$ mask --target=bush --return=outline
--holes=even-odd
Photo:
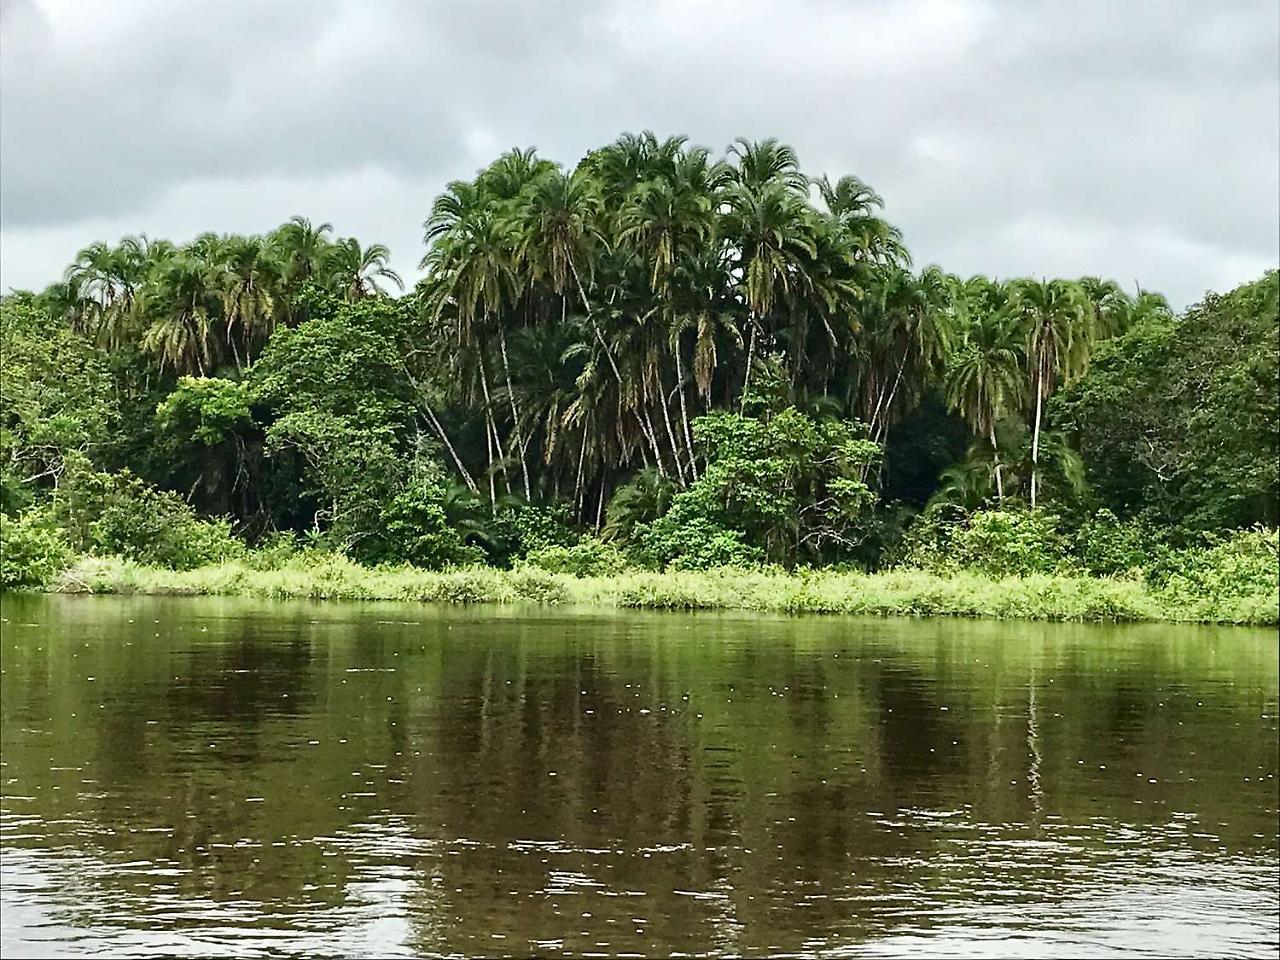
[[[245,553],[245,544],[231,535],[230,522],[224,519],[202,520],[178,494],[155,489],[127,471],[111,474],[93,472],[81,467],[69,472],[66,482],[53,502],[53,518],[61,526],[71,549],[99,555],[115,555],[144,564],[183,570],[240,557]]]
[[[635,529],[636,541],[635,556],[641,565],[655,569],[707,569],[715,567],[748,567],[760,565],[765,558],[763,549],[747,542],[745,534],[740,530],[726,528],[703,516],[687,515],[683,508],[691,501],[681,502],[679,498],[669,513],[650,524],[638,524]]]
[[[1280,531],[1257,527],[1250,530],[1235,531],[1223,537],[1211,539],[1207,545],[1168,553],[1151,578],[1161,583],[1161,592],[1168,598],[1179,602],[1213,606],[1250,597],[1260,597],[1275,606],[1280,597]]]
[[[280,568],[300,554],[302,547],[296,535],[290,531],[274,531],[262,539],[252,550],[247,552],[245,558],[246,565],[255,570],[270,570]]]
[[[571,526],[566,507],[560,504],[548,506],[520,503],[500,506],[496,513],[478,522],[482,532],[480,538],[484,543],[489,562],[499,567],[508,567],[531,554],[550,548],[565,548],[575,543],[577,536]]]
[[[61,533],[45,512],[29,511],[21,517],[0,516],[0,590],[31,588],[41,588],[69,565],[72,559],[72,552]]]
[[[1110,510],[1102,509],[1078,527],[1072,538],[1074,554],[1086,570],[1098,576],[1113,576],[1139,572],[1149,567],[1165,549],[1152,530],[1138,520],[1121,521]]]
[[[1065,573],[1071,569],[1066,540],[1057,528],[1058,516],[1044,512],[996,510],[966,514],[957,507],[940,504],[925,511],[908,532],[895,558],[899,564],[941,573],[971,570],[995,577],[1018,575]]]
[[[599,576],[614,576],[626,569],[626,559],[616,547],[593,537],[588,537],[571,546],[548,546],[529,552],[524,560],[528,565],[548,572],[568,574],[576,577]]]
[[[954,556],[961,566],[998,577],[1011,575],[1052,574],[1067,572],[1070,566],[1066,541],[1057,528],[1057,515],[1036,511],[978,511],[971,516],[967,525],[957,533],[953,541]]]
[[[357,547],[356,554],[360,559],[378,562],[403,562],[427,569],[439,569],[446,566],[479,563],[483,558],[483,552],[478,548],[466,544],[460,531],[450,524],[446,511],[444,473],[438,465],[429,462],[420,465],[408,483],[397,492],[381,513],[381,531]]]

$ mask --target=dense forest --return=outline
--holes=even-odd
[[[471,180],[451,182],[424,215],[423,279],[407,292],[384,246],[337,236],[330,225],[296,217],[265,236],[204,234],[183,245],[138,236],[87,247],[47,290],[9,293],[0,302],[0,503],[5,519],[5,584],[37,583],[80,554],[115,555],[174,569],[196,567],[253,547],[262,556],[324,550],[368,564],[509,566],[535,555],[573,570],[839,565],[864,569],[955,562],[1010,574],[1069,567],[1107,575],[1154,568],[1169,551],[1216,548],[1245,536],[1274,563],[1274,528],[1280,518],[1277,273],[1174,313],[1159,294],[1095,277],[992,279],[915,266],[878,193],[855,176],[808,176],[788,145],[738,140],[723,155],[648,133],[622,136],[566,169],[526,149],[506,152]]]

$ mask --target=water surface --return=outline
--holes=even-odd
[[[581,612],[195,599],[6,596],[2,605],[0,864],[0,950],[7,956],[279,956],[745,954],[972,956],[1277,956],[1278,924],[1277,644],[1274,631],[1159,625],[1116,627],[1014,623]]]

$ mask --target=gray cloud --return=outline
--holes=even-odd
[[[626,129],[682,133],[719,151],[735,136],[777,136],[794,144],[809,171],[854,172],[877,185],[918,259],[966,274],[1100,274],[1164,291],[1179,305],[1256,275],[1276,263],[1280,189],[1280,24],[1273,0],[1213,5],[1169,0],[1039,4],[938,0],[893,4],[831,0],[622,3],[614,0],[436,3],[401,0],[196,3],[136,0],[91,5],[68,0],[0,0],[0,281],[5,286],[43,286],[85,243],[135,232],[186,239],[200,230],[262,230],[297,212],[333,222],[340,232],[389,243],[397,265],[409,274],[421,253],[421,223],[434,193],[511,145],[536,145],[543,154],[568,163]]]

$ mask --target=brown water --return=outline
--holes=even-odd
[[[5,955],[364,956],[455,954],[625,955],[648,954],[1276,956],[1278,935],[1277,643],[1274,631],[1173,626],[1105,627],[1014,623],[581,612],[142,598],[6,597],[3,602],[0,948]]]

